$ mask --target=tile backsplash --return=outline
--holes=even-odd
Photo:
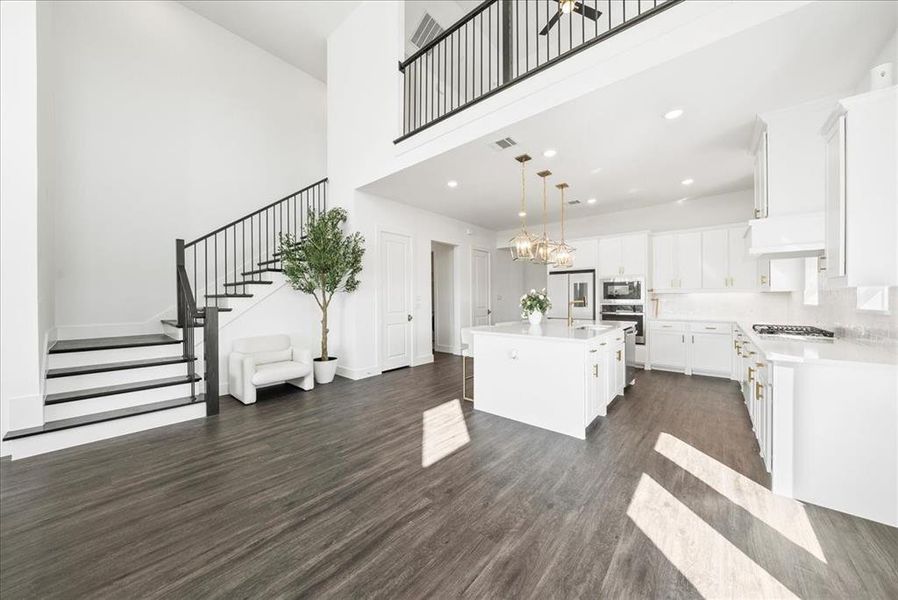
[[[752,324],[761,322],[810,325],[834,331],[838,337],[866,343],[898,346],[898,288],[894,287],[889,290],[890,309],[888,313],[857,310],[857,292],[855,288],[820,291],[817,307],[804,305],[802,292],[782,293],[735,292],[719,293],[668,294],[658,293],[653,295],[658,299],[657,316],[669,318],[700,318],[733,320]],[[649,314],[655,315],[651,301],[647,307]]]
[[[783,323],[788,321],[790,293],[726,292],[717,293],[711,292],[670,294],[657,293],[653,295],[658,298],[657,317],[725,319],[751,323],[763,322]],[[648,311],[652,311],[652,305],[649,301]]]
[[[834,331],[838,337],[877,344],[898,345],[898,287],[891,287],[889,291],[889,313],[857,310],[857,292],[855,288],[848,288],[833,290],[821,290],[819,297],[819,304],[815,306],[808,306],[802,303],[802,294],[798,292],[791,294],[789,306],[789,322],[811,325]]]

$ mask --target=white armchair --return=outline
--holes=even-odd
[[[256,400],[256,387],[281,382],[285,382],[305,390],[311,390],[314,386],[314,379],[312,358],[309,350],[292,347],[290,338],[286,335],[272,335],[235,340],[229,358],[229,393],[245,404],[253,404]]]

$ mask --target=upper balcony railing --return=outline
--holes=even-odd
[[[399,65],[404,77],[403,92],[403,135],[397,139],[397,143],[552,65],[557,63],[677,4],[683,0],[486,0],[473,10]]]

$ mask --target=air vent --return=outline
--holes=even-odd
[[[498,151],[501,151],[511,147],[517,145],[517,143],[513,138],[507,137],[493,142],[490,146]]]
[[[569,200],[567,203],[570,205],[577,205],[581,204],[581,201],[579,200]]]
[[[424,47],[444,31],[444,30],[430,14],[425,12],[416,30],[411,39],[411,43],[419,49]]]

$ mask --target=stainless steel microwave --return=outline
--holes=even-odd
[[[602,280],[602,302],[607,303],[619,302],[636,303],[644,303],[644,280],[641,278],[615,278]]]

